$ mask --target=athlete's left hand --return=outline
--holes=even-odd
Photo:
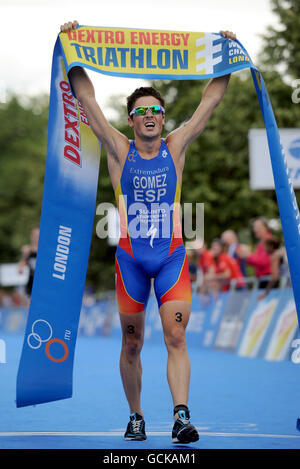
[[[220,32],[223,36],[224,37],[228,38],[229,39],[234,40],[236,39],[236,35],[231,31],[226,30],[226,31],[221,30]]]

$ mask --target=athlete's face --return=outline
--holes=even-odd
[[[133,128],[135,135],[137,135],[141,138],[147,138],[151,139],[156,138],[160,136],[165,122],[165,116],[162,114],[153,115],[149,108],[144,116],[134,115],[128,117],[128,121],[129,125]],[[133,107],[134,108],[141,106],[161,105],[159,100],[152,96],[144,96],[146,97],[141,97],[136,100]]]

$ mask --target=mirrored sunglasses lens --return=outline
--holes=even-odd
[[[156,115],[160,113],[163,113],[163,110],[161,106],[157,105],[152,105],[154,106],[148,106],[150,107],[143,106],[135,108],[134,113],[137,115],[146,115],[146,114],[149,108],[151,112],[154,115]]]
[[[155,115],[160,113],[161,111],[161,110],[160,106],[156,105],[152,106],[151,105],[150,109],[152,113],[153,114]]]
[[[138,115],[145,115],[147,111],[147,108],[145,107],[138,107],[137,109],[136,107],[135,113]]]

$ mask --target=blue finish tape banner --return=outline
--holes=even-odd
[[[252,68],[251,71],[257,94],[261,110],[265,123],[273,173],[275,188],[279,210],[283,233],[288,260],[295,302],[297,312],[298,322],[300,325],[300,265],[299,261],[300,249],[300,215],[292,181],[289,174],[289,170],[287,162],[287,157],[281,144],[278,130],[272,107],[262,75],[257,69]]]
[[[296,261],[300,256],[300,215],[288,172],[285,158],[281,150],[278,131],[266,89],[260,73],[252,63],[248,53],[239,41],[231,41],[215,33],[146,30],[81,26],[68,34],[60,33],[54,49],[51,84],[47,158],[37,263],[29,312],[17,380],[17,407],[71,397],[74,354],[94,216],[99,162],[99,145],[90,128],[82,107],[72,94],[67,75],[72,66],[79,65],[108,75],[140,78],[175,79],[200,79],[216,77],[247,68],[251,70],[267,131],[276,190],[298,314],[300,310],[300,263]]]
[[[71,93],[64,62],[60,40],[55,45],[53,58],[49,114],[47,155],[38,252],[33,288],[22,353],[17,378],[17,402],[18,407],[72,397],[72,381],[74,353],[89,254],[95,207],[100,156],[100,149],[98,141],[91,130],[83,110]]]

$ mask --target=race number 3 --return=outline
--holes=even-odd
[[[175,318],[176,322],[182,322],[182,313],[178,312],[176,312],[175,314],[176,320]]]

